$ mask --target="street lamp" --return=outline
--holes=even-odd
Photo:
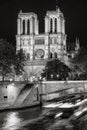
[[[51,74],[51,79],[53,79],[53,74]]]
[[[59,78],[59,74],[57,74],[57,78]]]

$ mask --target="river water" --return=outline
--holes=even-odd
[[[51,115],[50,110],[51,109],[44,109],[37,107],[38,108],[25,109],[14,111],[0,112],[0,130],[87,130],[87,115],[83,115],[85,116],[81,118],[82,119],[78,121],[76,125],[78,126],[76,128],[72,125],[68,123],[66,119],[62,119],[56,118],[53,116],[49,116]],[[56,115],[56,110],[55,113]]]

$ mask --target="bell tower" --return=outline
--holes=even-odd
[[[53,59],[55,57],[61,59],[63,62],[64,58],[65,54],[66,56],[66,41],[65,26],[65,19],[63,14],[61,10],[56,5],[56,10],[51,11],[47,11],[45,18],[45,34],[49,35],[48,36],[48,43],[47,43],[50,49],[48,50],[50,50],[49,53],[52,53],[53,57],[52,55]],[[57,54],[56,55],[56,56],[53,55]]]
[[[61,33],[65,34],[65,20],[63,14],[60,10],[60,9],[56,7],[56,11],[48,11],[45,17],[45,33],[49,33],[53,34],[57,33]]]

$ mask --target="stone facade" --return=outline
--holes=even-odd
[[[65,25],[65,19],[63,14],[60,10],[59,8],[55,8],[57,9],[53,11],[47,11],[45,18],[44,17],[45,29],[44,27],[45,32],[42,34],[39,33],[39,21],[37,16],[38,15],[32,12],[28,13],[24,13],[21,11],[19,12],[17,22],[17,27],[16,44],[16,49],[17,51],[21,49],[23,49],[23,51],[25,54],[27,58],[27,62],[25,66],[25,71],[27,67],[27,71],[28,75],[29,78],[32,72],[32,69],[30,68],[34,68],[33,72],[36,76],[36,71],[34,73],[34,70],[37,70],[38,71],[37,74],[41,72],[45,66],[48,59],[49,60],[57,58],[62,61],[69,66],[70,65],[69,60],[69,56],[74,57],[73,55],[77,54],[79,45],[77,43],[79,42],[76,42],[76,47],[74,52],[72,53],[68,53],[67,50],[66,40]]]
[[[66,53],[66,42],[65,25],[65,20],[63,14],[60,10],[61,9],[57,9],[54,11],[47,11],[45,18],[44,17],[45,23],[45,32],[43,34],[39,34],[39,23],[38,18],[36,14],[31,12],[32,13],[23,13],[21,10],[20,13],[18,15],[17,24],[17,28],[16,43],[16,47],[17,51],[21,49],[22,48],[25,53],[27,57],[30,61],[39,59],[58,58],[62,60],[63,60],[64,56]]]
[[[79,95],[77,94],[83,94],[84,92],[84,95],[87,91],[87,81],[44,81],[39,85],[39,89],[42,89],[40,90],[42,97],[42,101],[43,103],[50,100],[57,99],[64,96],[66,97],[70,95],[70,94],[77,95],[75,94]]]

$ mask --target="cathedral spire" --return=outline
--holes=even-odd
[[[77,40],[80,47],[80,43],[79,38]]]
[[[76,45],[75,50],[79,50],[80,49],[80,45],[79,38],[76,38]]]
[[[61,13],[60,8],[58,5],[58,0],[56,0],[56,11],[59,13]]]
[[[22,12],[22,10],[20,10],[20,15]]]
[[[58,10],[58,0],[56,0],[56,10]]]

